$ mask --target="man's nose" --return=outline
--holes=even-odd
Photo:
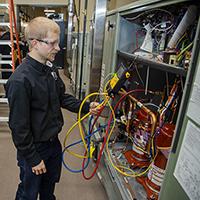
[[[59,51],[60,51],[59,43],[57,43],[55,47],[56,50]]]

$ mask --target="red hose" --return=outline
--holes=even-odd
[[[82,174],[84,178],[84,179],[89,180],[94,176],[97,170],[103,153],[104,147],[106,143],[107,138],[109,129],[110,129],[111,122],[113,117],[111,113],[108,123],[108,125],[106,131],[106,133],[104,137],[104,142],[103,140],[102,146],[100,150],[100,151],[94,170],[91,175],[87,177],[85,174],[84,170],[85,162],[86,158],[83,159],[82,166]],[[126,93],[126,94],[122,96],[115,106],[113,110],[115,111],[116,109],[125,97],[132,93],[139,92],[143,92],[146,90],[142,89],[135,89],[137,90],[133,90]],[[97,116],[98,118],[103,109],[99,112]],[[87,150],[84,155],[85,157],[87,154]]]

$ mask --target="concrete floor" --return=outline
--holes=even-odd
[[[83,179],[82,174],[74,174],[68,171],[63,167],[60,183],[57,184],[55,193],[58,200],[65,200],[69,199],[78,200],[107,200],[108,198],[104,189],[104,188],[96,176],[95,176],[89,181]],[[9,128],[6,123],[1,123],[0,126],[0,199],[5,200],[10,200],[14,199],[17,186],[18,182],[18,168],[16,164],[16,151],[13,145]],[[60,134],[60,139],[62,143],[67,131],[76,120],[76,115],[66,110],[63,110],[65,124],[61,133]],[[73,158],[67,155],[66,160],[72,168],[77,169],[81,168],[81,159]],[[80,139],[80,137],[77,129],[75,129],[69,138],[68,144]],[[0,106],[0,114],[5,116],[8,112],[6,106]],[[62,75],[63,79],[66,84],[67,89],[68,93],[70,90],[70,86],[69,81],[66,77]],[[92,172],[93,166],[90,166],[86,173],[88,176]],[[82,148],[80,145],[76,148],[78,152],[82,152]]]

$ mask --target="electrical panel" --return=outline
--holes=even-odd
[[[113,53],[115,60],[112,60],[104,51],[103,63],[107,65],[115,62],[115,68],[105,69],[106,73],[118,71],[122,68],[128,69],[131,77],[124,85],[122,90],[117,90],[118,94],[113,102],[116,124],[110,139],[108,151],[104,154],[104,168],[98,170],[101,173],[109,172],[114,189],[118,193],[117,199],[134,199],[140,200],[151,199],[159,199],[159,195],[164,179],[166,167],[170,153],[174,136],[176,132],[177,121],[181,112],[181,105],[184,100],[183,95],[187,88],[190,71],[196,67],[193,61],[196,55],[195,52],[200,50],[195,45],[198,39],[197,30],[199,19],[199,15],[198,11],[200,8],[199,2],[195,1],[140,1],[117,11],[111,15],[107,17],[107,30],[105,40],[108,41],[109,34],[108,29],[113,29],[113,25],[116,32],[111,34],[116,37],[106,44],[106,48],[112,47],[112,51],[108,49],[105,51]],[[116,197],[110,194],[108,199],[116,199]]]

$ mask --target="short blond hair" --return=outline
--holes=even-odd
[[[29,40],[32,39],[45,39],[43,38],[47,37],[48,32],[51,32],[60,34],[60,29],[58,24],[52,20],[45,17],[37,17],[33,19],[32,19],[28,24],[25,29],[25,38],[29,45],[31,45],[30,44]]]

